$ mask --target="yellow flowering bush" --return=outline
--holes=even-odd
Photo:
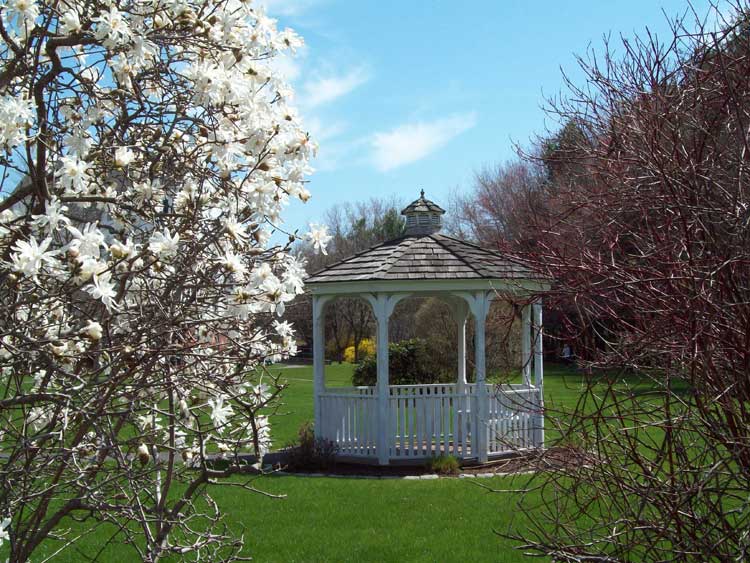
[[[376,349],[374,340],[365,338],[359,342],[357,359],[361,361],[367,357],[375,355]],[[355,348],[353,344],[344,349],[344,361],[350,363],[355,363]]]

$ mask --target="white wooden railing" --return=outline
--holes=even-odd
[[[471,457],[470,422],[471,405],[474,398],[465,393],[459,393],[455,384],[432,384],[430,385],[394,385],[389,388],[390,437],[389,446],[389,455],[392,459],[425,458],[442,453],[465,457]]]
[[[495,388],[490,394],[486,426],[488,451],[490,455],[531,448],[541,445],[539,438],[542,423],[541,414],[541,403],[539,399],[539,390],[535,388],[528,388],[521,386]]]
[[[378,418],[377,401],[374,387],[353,387],[351,388],[334,388],[328,389],[319,397],[320,419],[322,428],[320,435],[325,439],[332,440],[339,446],[339,454],[358,457],[368,457],[376,455]]]
[[[477,457],[475,429],[478,425],[486,434],[487,454],[494,455],[540,445],[541,407],[540,394],[537,388],[520,385],[487,386],[487,395],[477,397],[475,384],[468,384],[460,388],[455,384],[431,384],[427,385],[393,385],[389,387],[388,404],[388,449],[390,459],[422,459],[445,453],[464,459]],[[350,387],[346,388],[328,388],[319,396],[320,422],[319,436],[337,442],[340,455],[358,457],[373,457],[377,455],[378,414],[378,400],[375,387]],[[477,422],[477,400],[487,400],[486,417],[481,423]]]

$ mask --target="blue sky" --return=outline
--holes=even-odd
[[[285,214],[287,228],[305,230],[307,223],[320,221],[326,209],[340,202],[395,195],[406,201],[416,198],[421,187],[437,203],[447,203],[449,192],[469,190],[475,171],[514,157],[514,142],[527,146],[534,136],[556,128],[556,123],[543,112],[544,99],[563,92],[562,70],[577,83],[583,82],[574,57],[591,49],[601,52],[604,36],[610,34],[613,44],[622,35],[629,37],[648,28],[659,36],[668,36],[668,18],[685,13],[689,6],[685,0],[512,1],[450,2],[437,1],[271,0],[266,2],[268,14],[278,19],[280,27],[290,26],[303,36],[307,45],[294,59],[281,61],[280,66],[297,91],[296,102],[307,129],[313,133],[321,146],[310,185],[313,197],[307,204],[292,203]],[[707,2],[697,1],[692,4],[703,14]]]

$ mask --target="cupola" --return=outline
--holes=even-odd
[[[442,227],[442,216],[446,211],[433,202],[425,198],[424,190],[421,190],[421,196],[400,212],[406,217],[406,229],[405,233],[407,236],[432,234],[440,231]]]

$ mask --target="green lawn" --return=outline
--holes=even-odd
[[[222,508],[232,529],[245,534],[247,554],[259,562],[437,561],[516,562],[523,558],[512,542],[496,534],[524,527],[526,522],[523,510],[516,508],[517,494],[492,493],[478,486],[476,482],[495,488],[514,488],[526,486],[529,476],[523,476],[475,480],[445,479],[430,481],[394,480],[370,480],[343,478],[308,478],[273,476],[256,480],[256,486],[268,492],[287,495],[283,500],[240,491],[235,488],[215,488],[212,494]],[[105,544],[110,537],[102,527],[80,542],[76,551],[67,550],[53,560],[67,563],[85,561]],[[103,550],[101,562],[126,563],[138,560],[131,548],[114,543]],[[50,541],[34,560],[50,555],[55,549]]]
[[[520,555],[509,541],[498,537],[492,530],[508,531],[510,526],[524,526],[523,512],[514,509],[512,497],[491,494],[468,480],[446,479],[434,481],[374,480],[277,477],[265,480],[264,486],[271,491],[288,495],[286,501],[263,498],[226,498],[221,506],[248,527],[248,550],[260,561],[498,561],[517,562]],[[513,487],[511,478],[498,478],[481,482],[496,487]]]
[[[523,528],[527,524],[524,511],[517,505],[521,496],[516,493],[493,494],[480,487],[478,483],[502,489],[524,488],[530,476],[500,477],[479,480],[447,479],[424,481],[402,480],[368,480],[348,478],[310,478],[286,476],[272,476],[258,479],[255,486],[269,492],[286,495],[285,499],[276,499],[231,488],[214,488],[212,494],[224,513],[230,528],[245,535],[247,555],[252,555],[256,561],[304,562],[313,561],[518,561],[524,558],[511,541],[496,534]],[[293,439],[300,424],[313,418],[312,397],[312,371],[310,367],[296,368],[280,366],[272,368],[290,386],[285,391],[280,414],[272,418],[274,446],[279,448]],[[545,370],[545,401],[551,409],[575,405],[582,389],[582,375],[566,368],[550,366]],[[107,535],[102,528],[79,544],[80,552],[66,551],[54,560],[64,562],[83,561],[107,541]],[[352,365],[327,365],[327,385],[349,385]],[[136,560],[128,547],[114,545],[105,549],[103,561],[128,562]],[[55,551],[51,542],[36,560]],[[6,555],[0,550],[0,560]]]

